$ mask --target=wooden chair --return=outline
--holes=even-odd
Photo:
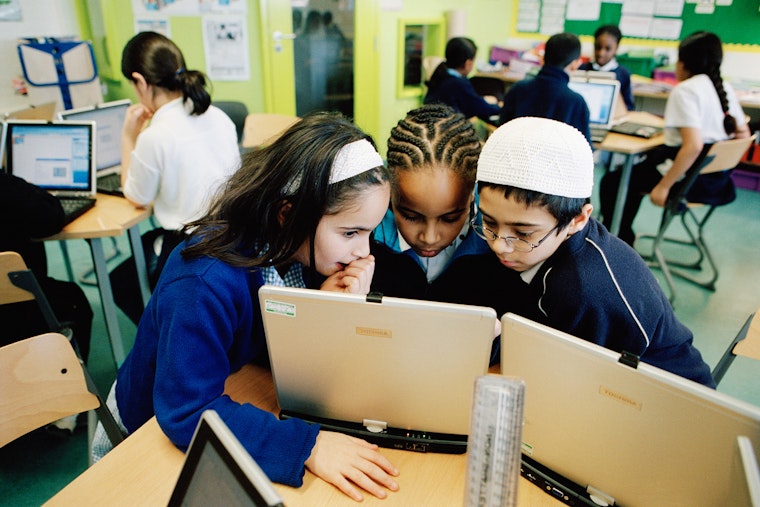
[[[677,192],[671,193],[666,202],[657,235],[644,235],[640,237],[654,239],[651,254],[644,256],[650,266],[661,269],[670,291],[670,302],[674,302],[676,295],[673,275],[714,292],[719,272],[716,264],[706,244],[704,236],[704,227],[716,208],[724,204],[706,204],[689,202],[686,196],[698,176],[733,169],[754,140],[755,136],[747,138],[727,140],[713,144],[706,153],[690,168]],[[680,244],[691,248],[697,252],[697,259],[691,263],[673,259],[666,259],[662,251],[663,242]],[[680,218],[689,239],[684,240],[666,237],[667,229],[676,217]],[[703,270],[703,261],[707,262],[708,267],[699,277],[673,267],[696,270]],[[706,208],[706,212],[702,213],[701,218],[694,212],[698,208]]]
[[[0,348],[0,447],[26,433],[63,417],[94,409],[97,416],[101,421],[113,445],[120,443],[124,437],[98,390],[77,350],[71,329],[59,322],[31,270],[27,268],[21,256],[15,252],[1,252],[0,257],[0,305],[31,301],[36,302],[51,333],[25,339]]]
[[[750,315],[742,328],[726,350],[721,358],[713,369],[712,375],[717,385],[720,382],[737,355],[750,358],[760,361],[760,317],[757,317],[759,311]]]
[[[277,137],[294,124],[300,121],[300,117],[273,113],[251,113],[246,116],[242,144],[243,149],[253,149],[262,147],[272,143]]]

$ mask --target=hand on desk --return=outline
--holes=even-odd
[[[375,259],[372,254],[364,258],[357,259],[348,264],[341,270],[336,272],[329,276],[321,286],[321,290],[353,293],[354,294],[368,294],[370,290],[370,286],[374,272],[375,266]]]
[[[398,491],[398,484],[391,476],[398,476],[398,470],[383,456],[377,451],[378,446],[357,438],[334,432],[320,431],[311,454],[305,463],[306,467],[313,473],[327,482],[333,484],[345,494],[356,501],[363,501],[363,496],[356,486],[381,499],[387,497],[387,490]]]

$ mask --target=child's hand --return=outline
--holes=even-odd
[[[334,432],[320,431],[311,454],[305,463],[306,467],[313,473],[327,482],[333,484],[345,494],[357,501],[363,501],[363,496],[356,486],[377,497],[382,499],[387,496],[387,490],[398,491],[398,484],[391,476],[398,476],[398,470],[383,456],[377,451],[378,446],[357,438]]]
[[[368,257],[356,260],[347,265],[344,269],[329,276],[321,286],[321,290],[325,290],[341,292],[347,292],[355,294],[368,294],[374,272],[375,264],[374,256],[370,255]]]
[[[152,117],[152,112],[148,110],[145,106],[140,103],[130,105],[127,111],[122,131],[122,136],[134,141],[135,140],[147,121]]]
[[[649,196],[652,203],[660,207],[664,207],[670,190],[670,188],[665,186],[664,184],[660,183],[653,188],[650,192]]]

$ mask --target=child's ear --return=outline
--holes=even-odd
[[[143,75],[137,72],[133,72],[131,76],[135,85],[140,91],[144,92],[147,88],[147,82]]]
[[[585,204],[582,208],[581,212],[572,219],[569,225],[568,231],[570,235],[580,231],[586,226],[590,218],[591,214],[593,210],[593,205],[589,204]]]
[[[280,205],[277,216],[279,225],[282,227],[292,207],[292,203],[288,201],[283,200]]]

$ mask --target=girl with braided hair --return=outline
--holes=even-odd
[[[391,205],[383,220],[374,233],[374,237],[383,247],[379,246],[377,270],[372,289],[394,296],[434,299],[433,285],[456,260],[464,256],[489,252],[487,244],[469,230],[469,221],[475,210],[474,190],[477,162],[481,147],[481,142],[472,125],[463,115],[442,104],[429,104],[411,111],[392,130],[388,141],[387,162],[392,181]]]
[[[648,154],[633,170],[620,228],[620,238],[632,245],[635,239],[632,225],[644,194],[649,193],[650,199],[656,206],[664,206],[668,196],[688,170],[714,143],[731,138],[741,138],[750,136],[744,113],[730,84],[722,80],[720,72],[723,54],[721,40],[713,33],[699,30],[680,42],[676,73],[678,83],[670,93],[666,105],[664,117],[664,145]],[[699,176],[687,195],[688,201],[714,204],[725,204],[735,199],[735,187],[727,171]],[[601,210],[605,225],[610,226],[621,171],[606,174],[601,183]]]

